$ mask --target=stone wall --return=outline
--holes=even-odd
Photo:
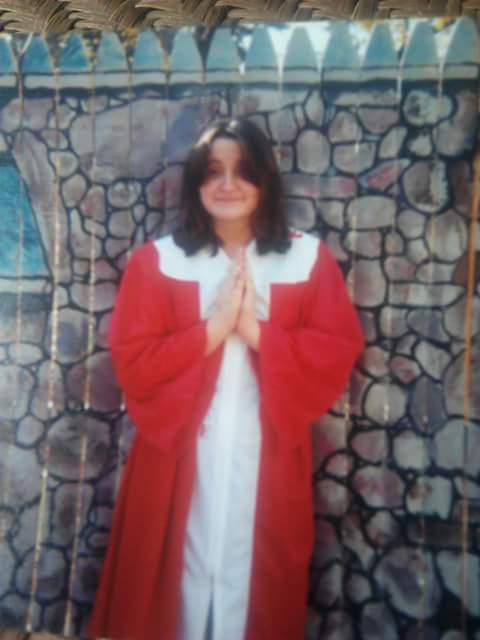
[[[0,258],[0,626],[79,634],[86,624],[109,531],[115,495],[132,433],[112,371],[105,338],[116,289],[128,256],[135,247],[170,230],[178,212],[178,185],[185,155],[203,126],[218,115],[237,114],[252,118],[272,139],[283,176],[286,202],[292,225],[322,236],[338,258],[361,317],[367,345],[342,400],[312,428],[315,445],[314,476],[317,542],[312,565],[308,639],[441,639],[480,638],[480,458],[480,419],[478,349],[480,279],[478,269],[468,302],[468,275],[475,267],[479,246],[467,247],[476,225],[471,218],[473,168],[478,112],[478,42],[472,22],[457,22],[440,69],[430,23],[420,22],[398,61],[388,25],[377,25],[360,66],[345,25],[339,23],[326,48],[320,71],[306,36],[299,31],[290,41],[280,86],[276,59],[266,29],[257,28],[242,74],[229,33],[220,29],[204,70],[189,33],[179,32],[167,66],[154,32],[140,34],[134,52],[114,34],[65,41],[34,39],[15,57],[7,37],[0,41],[0,166],[2,238]],[[465,317],[474,319],[471,335],[465,334]],[[473,361],[472,380],[468,380],[468,353]]]

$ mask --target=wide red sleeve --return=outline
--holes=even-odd
[[[318,254],[303,296],[300,326],[287,329],[277,325],[272,321],[261,321],[259,349],[259,373],[262,403],[262,410],[275,431],[282,446],[294,447],[307,437],[310,423],[329,409],[339,397],[346,386],[352,367],[364,344],[363,338],[357,314],[350,300],[342,274],[334,258],[324,243],[320,243]]]
[[[130,260],[124,273],[115,306],[109,331],[109,341],[116,377],[124,393],[128,411],[137,428],[148,439],[161,448],[169,448],[176,436],[176,431],[188,421],[188,415],[201,383],[201,372],[206,343],[206,331],[205,322],[201,321],[183,330],[177,330],[173,313],[172,292],[159,268],[161,258],[152,242],[138,249]]]

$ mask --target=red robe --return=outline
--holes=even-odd
[[[111,325],[110,344],[117,378],[125,394],[127,409],[138,431],[126,464],[104,566],[89,630],[90,635],[133,640],[176,640],[178,623],[185,529],[195,477],[197,435],[212,398],[222,357],[222,347],[206,357],[206,321],[200,318],[199,285],[194,279],[182,280],[165,275],[156,246],[150,242],[135,252],[124,274]],[[256,507],[250,597],[245,640],[300,640],[304,634],[309,564],[314,540],[310,424],[334,403],[347,383],[350,370],[364,343],[357,316],[348,296],[340,270],[325,244],[319,241],[318,253],[306,281],[270,284],[269,319],[261,321],[259,352],[250,354],[259,385],[262,440]]]

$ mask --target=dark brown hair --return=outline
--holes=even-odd
[[[288,226],[281,200],[281,178],[271,146],[267,138],[260,129],[248,120],[239,119],[218,120],[209,125],[192,148],[185,162],[181,190],[181,217],[179,225],[173,234],[176,244],[183,248],[187,255],[192,255],[202,248],[210,246],[215,254],[222,242],[215,233],[211,218],[201,202],[199,189],[207,177],[208,159],[211,145],[217,138],[227,138],[236,140],[240,145],[242,152],[242,170],[247,179],[258,187],[260,191],[259,205],[252,217],[252,232],[257,244],[257,250],[261,255],[271,251],[282,253],[287,251],[291,244]]]

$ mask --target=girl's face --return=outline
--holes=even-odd
[[[259,204],[260,190],[256,185],[249,181],[244,172],[242,152],[240,144],[235,139],[225,138],[216,138],[210,147],[206,177],[199,190],[201,202],[212,218],[214,223],[248,221]]]

